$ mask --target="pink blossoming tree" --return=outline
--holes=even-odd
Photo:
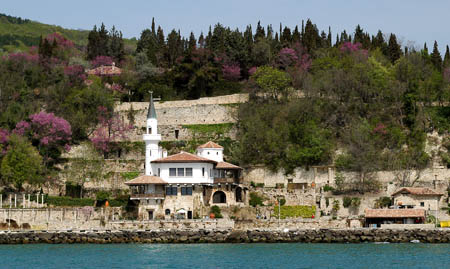
[[[237,64],[225,64],[222,66],[222,70],[223,76],[226,80],[234,81],[238,81],[240,79],[241,75],[240,76],[241,70],[241,69],[239,65]]]
[[[107,158],[109,153],[114,150],[117,146],[117,142],[127,139],[127,132],[133,128],[133,126],[126,123],[121,119],[119,115],[115,113],[110,111],[106,107],[98,107],[98,127],[94,131],[90,138],[90,139],[94,146],[98,151],[102,152],[105,158]]]
[[[92,68],[95,68],[101,66],[111,66],[113,63],[113,59],[111,57],[107,56],[98,56],[93,60],[92,59],[91,64]]]
[[[38,150],[43,157],[44,163],[48,166],[52,166],[60,156],[63,151],[69,151],[72,133],[70,124],[65,119],[56,116],[52,113],[48,113],[41,111],[41,112],[30,116],[28,120],[18,122],[13,132],[22,136],[28,137],[34,146],[38,148]]]

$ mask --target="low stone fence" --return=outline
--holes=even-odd
[[[381,229],[433,229],[435,228],[435,224],[381,224]]]
[[[211,229],[232,229],[234,226],[234,221],[225,219],[194,219],[190,220],[158,220],[136,221],[111,221],[106,224],[105,228],[113,230],[134,229],[147,229],[145,230],[153,229],[167,229],[188,230]]]
[[[450,243],[450,229],[443,229],[425,230],[417,229],[413,230],[367,229],[325,229],[291,230],[278,231],[274,230],[213,230],[200,229],[187,231],[173,230],[154,230],[82,231],[50,231],[0,232],[0,244],[54,243],[245,243],[260,242],[275,243],[279,242],[326,243],[338,243],[387,242],[396,243],[407,242],[438,243]]]
[[[105,223],[119,218],[121,214],[121,209],[112,207],[108,208],[100,208],[96,209],[92,207],[82,207],[78,208],[34,208],[12,209],[0,209],[0,230],[19,229],[31,229],[35,230],[46,229],[90,229],[103,227]]]
[[[334,228],[348,228],[347,220],[334,220],[322,218],[314,219],[307,218],[291,219],[283,219],[279,220],[272,218],[273,219],[261,220],[243,220],[235,221],[234,225],[234,229],[242,230],[265,229],[316,229],[333,227]]]

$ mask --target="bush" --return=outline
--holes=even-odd
[[[313,215],[315,215],[316,207],[314,206],[310,206],[299,205],[295,206],[281,206],[280,211],[281,216],[280,217],[281,219],[290,218],[296,218],[300,217],[305,218],[312,218]],[[276,206],[274,208],[274,217],[278,218],[278,214],[279,208],[280,207]]]
[[[259,206],[263,206],[263,197],[259,196],[259,194],[255,192],[251,192],[250,194],[250,198],[249,203],[251,206],[255,207],[259,205]]]
[[[280,202],[280,206],[284,206],[286,203],[286,199],[283,198],[279,200]]]
[[[375,208],[382,208],[389,207],[391,205],[391,201],[392,202],[390,197],[383,196],[385,197],[381,197],[375,201]]]
[[[346,208],[351,207],[355,208],[359,207],[361,203],[361,199],[357,197],[344,197],[343,200],[343,207]]]
[[[263,188],[264,188],[265,184],[263,183],[258,183],[257,182],[256,187]]]
[[[93,206],[95,202],[93,199],[87,198],[75,198],[63,196],[48,196],[46,197],[45,198],[45,203],[51,205],[65,207],[63,206],[72,207]]]
[[[343,207],[346,208],[350,207],[352,200],[352,198],[350,197],[344,197],[343,200]]]
[[[216,218],[223,218],[223,216],[222,216],[220,207],[219,207],[215,205],[216,206],[212,206],[210,209],[210,213],[213,213],[215,217]]]
[[[323,187],[323,191],[326,192],[330,191],[334,191],[334,188],[330,186],[327,184]]]
[[[96,194],[96,200],[101,201],[108,200],[111,194],[109,192],[105,191],[98,191]]]

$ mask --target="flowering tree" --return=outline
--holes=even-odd
[[[93,60],[92,59],[91,64],[92,68],[95,68],[101,66],[109,66],[113,64],[113,59],[111,57],[107,56],[98,56]]]
[[[237,64],[225,64],[222,66],[222,70],[223,76],[226,80],[234,81],[238,81],[240,78],[241,67]]]
[[[108,158],[108,153],[112,151],[115,147],[117,142],[121,140],[125,140],[127,137],[127,132],[132,129],[132,125],[124,123],[118,114],[111,112],[105,107],[100,106],[98,109],[98,118],[99,124],[97,128],[93,133],[90,138],[91,141],[96,149],[103,153],[105,158]]]
[[[81,84],[87,77],[85,73],[84,67],[81,65],[70,65],[65,67],[64,68],[64,73],[68,78],[70,83],[73,84]]]
[[[55,160],[61,155],[62,151],[69,151],[72,132],[70,124],[64,119],[56,116],[52,113],[41,112],[31,115],[28,120],[19,122],[13,132],[22,136],[28,137],[31,141],[33,145],[37,147],[44,159],[44,163],[48,166],[54,163]]]

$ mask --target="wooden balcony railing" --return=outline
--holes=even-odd
[[[214,178],[214,184],[220,184],[218,183],[222,184],[229,183],[229,184],[234,183],[239,184],[241,183],[241,179],[237,178]]]
[[[142,199],[153,198],[164,199],[165,195],[164,193],[146,193],[142,194],[142,193],[140,194],[131,194],[130,197],[132,199]]]

